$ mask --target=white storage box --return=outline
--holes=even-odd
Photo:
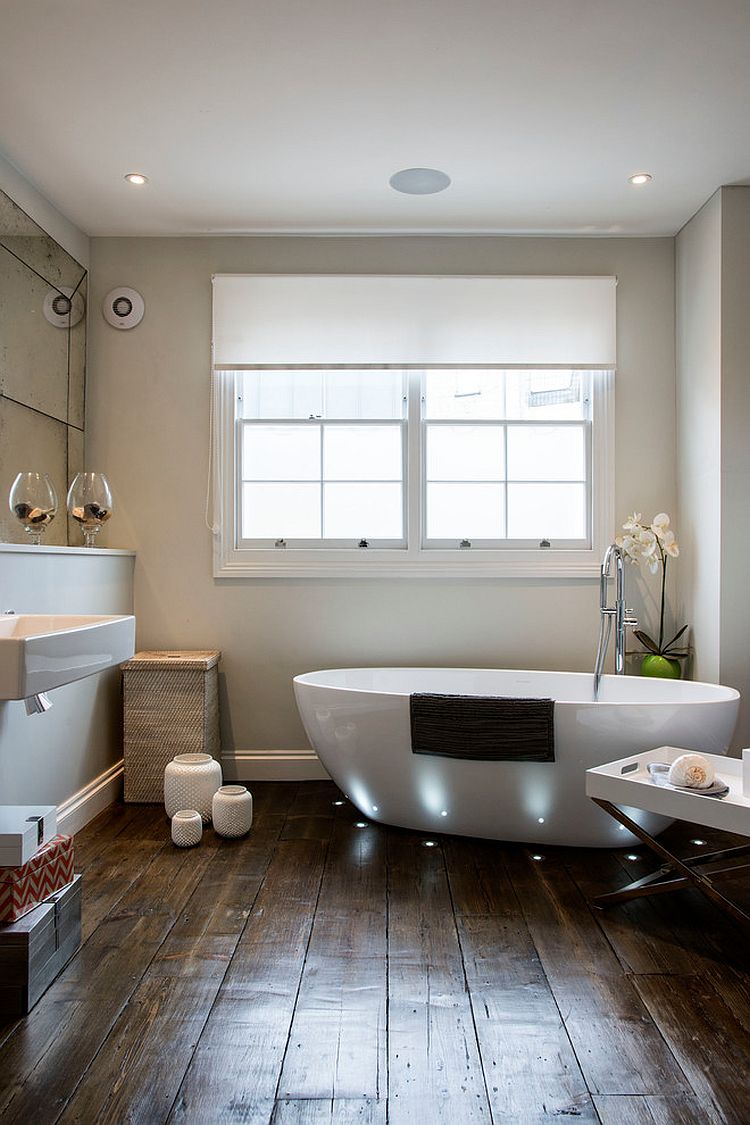
[[[57,833],[57,809],[53,806],[22,806],[0,805],[0,866],[16,867],[27,863],[36,853],[41,846],[49,841]]]

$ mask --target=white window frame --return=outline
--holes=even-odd
[[[214,578],[297,578],[428,577],[589,578],[598,576],[601,557],[610,540],[614,517],[614,371],[597,369],[592,381],[590,464],[591,512],[591,546],[587,549],[568,549],[557,541],[552,548],[519,549],[508,546],[494,551],[473,543],[471,549],[422,547],[424,501],[414,502],[415,491],[423,491],[424,421],[421,416],[419,380],[408,379],[405,498],[407,546],[386,548],[317,547],[309,549],[245,546],[238,544],[237,529],[240,516],[240,432],[236,406],[238,394],[235,372],[243,367],[236,364],[231,371],[216,369],[213,375],[212,466],[214,526]],[[574,365],[564,364],[561,369],[572,370]]]

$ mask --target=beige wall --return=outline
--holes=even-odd
[[[682,230],[676,240],[677,376],[677,454],[681,555],[679,562],[681,601],[685,621],[690,621],[695,652],[694,678],[719,682],[720,640],[719,618],[721,554],[721,510],[719,501],[721,456],[721,197],[718,191]]]
[[[140,647],[218,647],[224,653],[226,749],[238,752],[281,752],[307,746],[294,704],[290,678],[301,671],[334,666],[421,664],[591,669],[596,641],[598,593],[595,581],[507,580],[213,580],[210,536],[205,525],[212,272],[307,272],[491,274],[616,274],[618,278],[618,331],[616,511],[619,523],[635,507],[648,517],[675,504],[673,239],[548,239],[455,237],[343,239],[283,238],[93,239],[89,380],[87,398],[87,468],[108,472],[116,492],[116,512],[105,534],[110,545],[137,548],[136,599]],[[142,325],[126,333],[111,329],[97,312],[104,294],[116,285],[133,286],[145,296],[146,312]],[[635,572],[628,571],[634,603],[639,606]]]
[[[750,745],[750,664],[747,641],[747,549],[750,542],[750,449],[747,438],[750,428],[750,324],[747,307],[750,296],[750,187],[721,188],[681,231],[676,240],[678,442],[679,499],[685,552],[683,593],[685,618],[693,623],[698,676],[736,687],[743,697],[734,746]]]

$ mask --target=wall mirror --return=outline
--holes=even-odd
[[[72,477],[83,468],[85,397],[87,271],[7,195],[0,190],[0,541],[22,543],[29,539],[8,508],[8,492],[18,471],[35,471],[49,474],[58,496],[58,513],[46,532],[44,542],[50,546],[81,542],[79,532],[69,527],[64,505],[67,488]]]

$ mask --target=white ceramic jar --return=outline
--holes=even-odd
[[[164,797],[166,814],[171,818],[178,810],[195,809],[200,813],[204,824],[210,823],[212,814],[212,797],[222,783],[222,773],[220,764],[208,754],[179,754],[165,767],[164,786]]]
[[[245,835],[251,828],[253,816],[253,799],[246,787],[239,785],[227,785],[218,789],[213,796],[212,811],[214,829],[220,835],[226,837],[239,837]]]
[[[184,809],[178,811],[172,816],[171,825],[171,834],[174,844],[180,847],[189,847],[197,845],[202,837],[202,815],[196,810]]]

